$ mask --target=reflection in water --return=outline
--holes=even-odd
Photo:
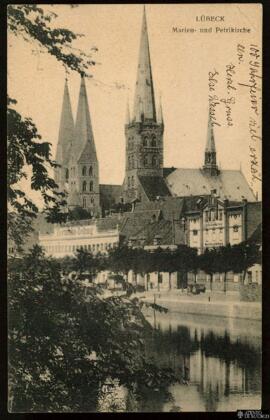
[[[149,358],[156,361],[160,366],[172,367],[180,382],[170,387],[170,393],[166,394],[154,389],[142,389],[132,392],[119,388],[117,397],[111,395],[109,401],[113,403],[114,409],[103,403],[99,407],[99,411],[151,412],[190,411],[234,411],[238,409],[259,409],[261,404],[261,339],[260,335],[261,327],[260,323],[240,320],[213,319],[215,317],[204,317],[172,313],[164,314],[156,313],[154,320],[153,313],[149,313],[148,320],[157,326],[151,337],[148,337],[146,352]],[[116,409],[115,402],[119,401]]]
[[[213,317],[198,317],[190,315],[182,317],[178,314],[156,314],[157,329],[148,345],[148,354],[160,364],[172,367],[180,378],[180,383],[170,387],[176,405],[181,406],[183,411],[233,411],[237,409],[260,408],[261,376],[261,354],[260,323],[252,323],[241,320],[239,329],[238,321],[227,321],[229,324],[213,328],[209,327],[210,322],[213,322]],[[170,411],[170,406],[166,403],[162,411]]]

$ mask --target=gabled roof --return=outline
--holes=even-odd
[[[254,202],[250,203],[247,203],[246,225],[247,227],[247,238],[250,238],[253,234],[262,220],[262,203],[260,202]]]
[[[154,210],[160,210],[162,213],[162,217],[166,220],[170,220],[174,219],[179,218],[182,213],[184,206],[184,199],[179,197],[167,197],[159,200],[139,203],[136,203],[134,212],[144,212]]]
[[[149,223],[153,223],[159,219],[161,215],[160,210],[152,210],[154,211],[142,212],[129,212],[124,214],[120,228],[121,234],[126,237],[129,238],[137,234],[137,232],[142,230],[146,228]]]
[[[164,197],[171,196],[170,190],[169,189],[164,179],[164,178],[156,176],[138,176],[139,180],[142,187],[149,200],[154,200],[158,197]]]
[[[216,189],[217,195],[224,199],[240,201],[245,198],[249,201],[255,201],[255,197],[244,176],[240,170],[220,170],[220,174],[216,176],[212,176],[201,169],[177,168],[166,177],[166,181],[172,195],[182,197],[191,195],[195,196],[211,194],[211,190]]]

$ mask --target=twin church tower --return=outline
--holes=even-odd
[[[157,196],[171,196],[170,191],[163,173],[163,137],[164,127],[161,102],[157,110],[155,99],[147,27],[146,14],[144,8],[139,53],[133,112],[131,116],[127,105],[127,111],[125,128],[126,144],[126,159],[125,178],[121,190],[119,201],[131,202],[137,199],[142,200]],[[75,122],[73,118],[67,82],[65,84],[56,160],[61,166],[55,170],[55,178],[60,190],[68,192],[68,208],[82,207],[96,215],[101,213],[101,187],[99,183],[99,168],[84,77],[82,75],[77,113]],[[218,175],[213,130],[209,120],[204,170],[213,176]]]

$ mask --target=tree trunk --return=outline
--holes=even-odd
[[[211,272],[210,277],[210,289],[212,293],[213,287],[213,275]]]
[[[171,274],[173,273],[169,272],[169,290],[173,289],[172,288],[171,281]]]

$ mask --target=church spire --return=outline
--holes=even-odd
[[[133,120],[138,121],[151,120],[156,122],[156,114],[154,94],[153,82],[149,46],[149,41],[148,36],[146,16],[145,8],[144,6],[142,25],[140,45],[139,54],[139,58],[135,91]]]
[[[73,151],[75,159],[80,159],[82,153],[87,147],[87,153],[89,156],[89,160],[93,161],[97,160],[96,150],[95,146],[91,120],[90,115],[88,101],[86,88],[84,75],[81,75],[81,84],[80,88],[78,104],[76,120],[75,127],[75,135]]]
[[[160,96],[159,103],[159,107],[158,112],[157,121],[159,124],[163,124],[163,114],[162,107],[161,94]]]
[[[130,117],[129,102],[127,98],[126,113],[126,124],[130,124]]]
[[[73,141],[74,131],[74,122],[73,118],[71,105],[69,91],[68,87],[67,78],[65,80],[64,92],[62,106],[59,131],[57,148],[56,155],[56,160],[60,165],[65,166],[68,164],[69,152],[71,145]]]
[[[208,121],[207,136],[207,138],[205,150],[205,156],[204,165],[203,169],[208,172],[212,175],[218,175],[219,172],[218,169],[216,161],[216,152],[213,125],[211,120],[210,111],[209,109]]]

